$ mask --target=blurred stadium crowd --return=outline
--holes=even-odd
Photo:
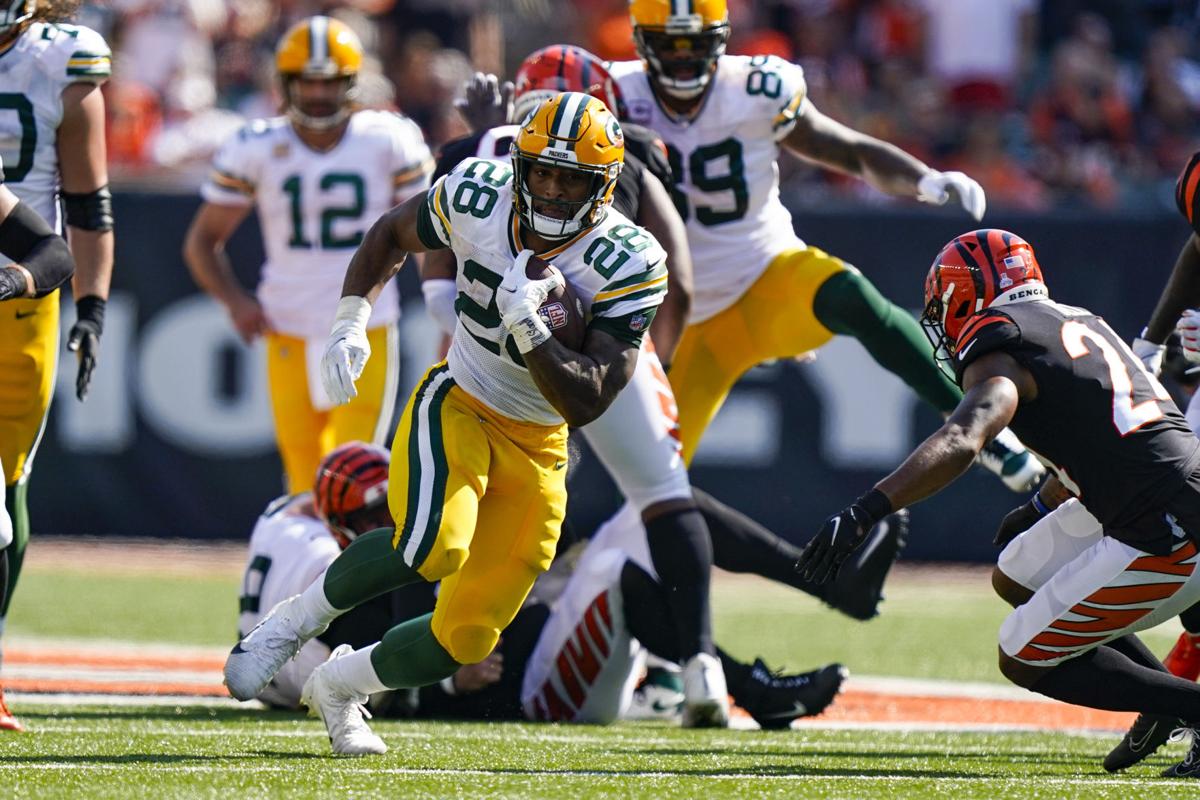
[[[1200,144],[1200,3],[1195,0],[731,0],[731,53],[774,53],[805,66],[813,100],[829,115],[901,146],[939,169],[963,170],[983,183],[991,206],[1038,210],[1054,207],[1142,209],[1171,206],[1174,177]],[[247,118],[274,114],[278,101],[270,54],[283,29],[306,14],[329,13],[353,26],[372,55],[360,86],[365,104],[397,107],[419,123],[433,147],[466,132],[452,102],[474,69],[510,74],[526,53],[555,41],[578,43],[609,59],[635,58],[625,0],[214,0],[111,0],[85,4],[79,21],[100,31],[114,48],[114,79],[104,88],[108,96],[110,167],[118,183],[151,182],[190,187],[199,182],[214,148]],[[824,203],[835,197],[890,203],[862,183],[811,169],[790,158],[785,161],[784,190],[793,201]]]

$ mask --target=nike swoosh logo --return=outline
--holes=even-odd
[[[775,712],[770,714],[758,714],[759,717],[765,719],[774,719],[800,716],[805,714],[807,710],[806,704],[796,701],[791,709],[779,712]]]
[[[831,546],[835,542],[840,526],[841,516],[834,518],[833,525],[833,530],[830,541]]]
[[[1144,736],[1139,740],[1130,739],[1129,746],[1130,750],[1136,753],[1143,749],[1147,744],[1160,723],[1154,722]]]
[[[231,649],[231,654],[242,654],[247,652],[242,647],[240,641]]]
[[[555,471],[563,469],[566,465],[566,461],[557,461],[554,466]]]
[[[665,703],[660,700],[654,700],[651,705],[651,708],[655,711],[660,713],[675,710],[679,707],[674,703]]]
[[[36,315],[38,311],[34,310],[25,312],[17,311],[15,315],[18,320],[27,318]]]
[[[966,355],[969,350],[977,343],[978,339],[975,339],[968,343],[966,347],[961,350],[958,355],[959,360],[963,359]]]

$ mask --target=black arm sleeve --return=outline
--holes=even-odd
[[[70,279],[74,272],[74,262],[66,242],[54,233],[40,215],[25,203],[19,202],[0,225],[0,253],[27,269],[33,277],[35,286],[35,296],[40,297],[56,289]]]
[[[466,159],[476,155],[483,132],[479,132],[445,143],[438,153],[435,171],[430,181],[435,181],[442,176],[451,173],[457,165]]]

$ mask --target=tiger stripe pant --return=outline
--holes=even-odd
[[[1154,556],[1103,534],[1103,528],[1079,502],[1072,499],[1012,541],[1001,554],[998,566],[1006,575],[1035,592],[1030,600],[1012,611],[1000,628],[999,638],[1002,651],[1018,661],[1038,667],[1050,667],[1124,635],[1153,627],[1175,616],[1200,600],[1200,551],[1193,540],[1176,527],[1179,536],[1170,555]]]

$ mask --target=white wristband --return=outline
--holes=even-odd
[[[457,688],[454,682],[454,676],[453,674],[440,681],[440,686],[447,695],[452,696],[456,696],[458,693]]]
[[[357,296],[344,296],[339,301],[336,312],[333,327],[334,331],[343,330],[351,328],[365,332],[372,310],[371,303],[363,297]]]
[[[524,318],[510,326],[509,330],[515,341],[520,354],[526,354],[551,338],[551,333],[540,314],[536,313]]]
[[[425,303],[426,312],[434,321],[442,332],[452,336],[457,325],[457,316],[454,306],[457,295],[456,283],[452,280],[439,278],[426,280],[420,285]]]

